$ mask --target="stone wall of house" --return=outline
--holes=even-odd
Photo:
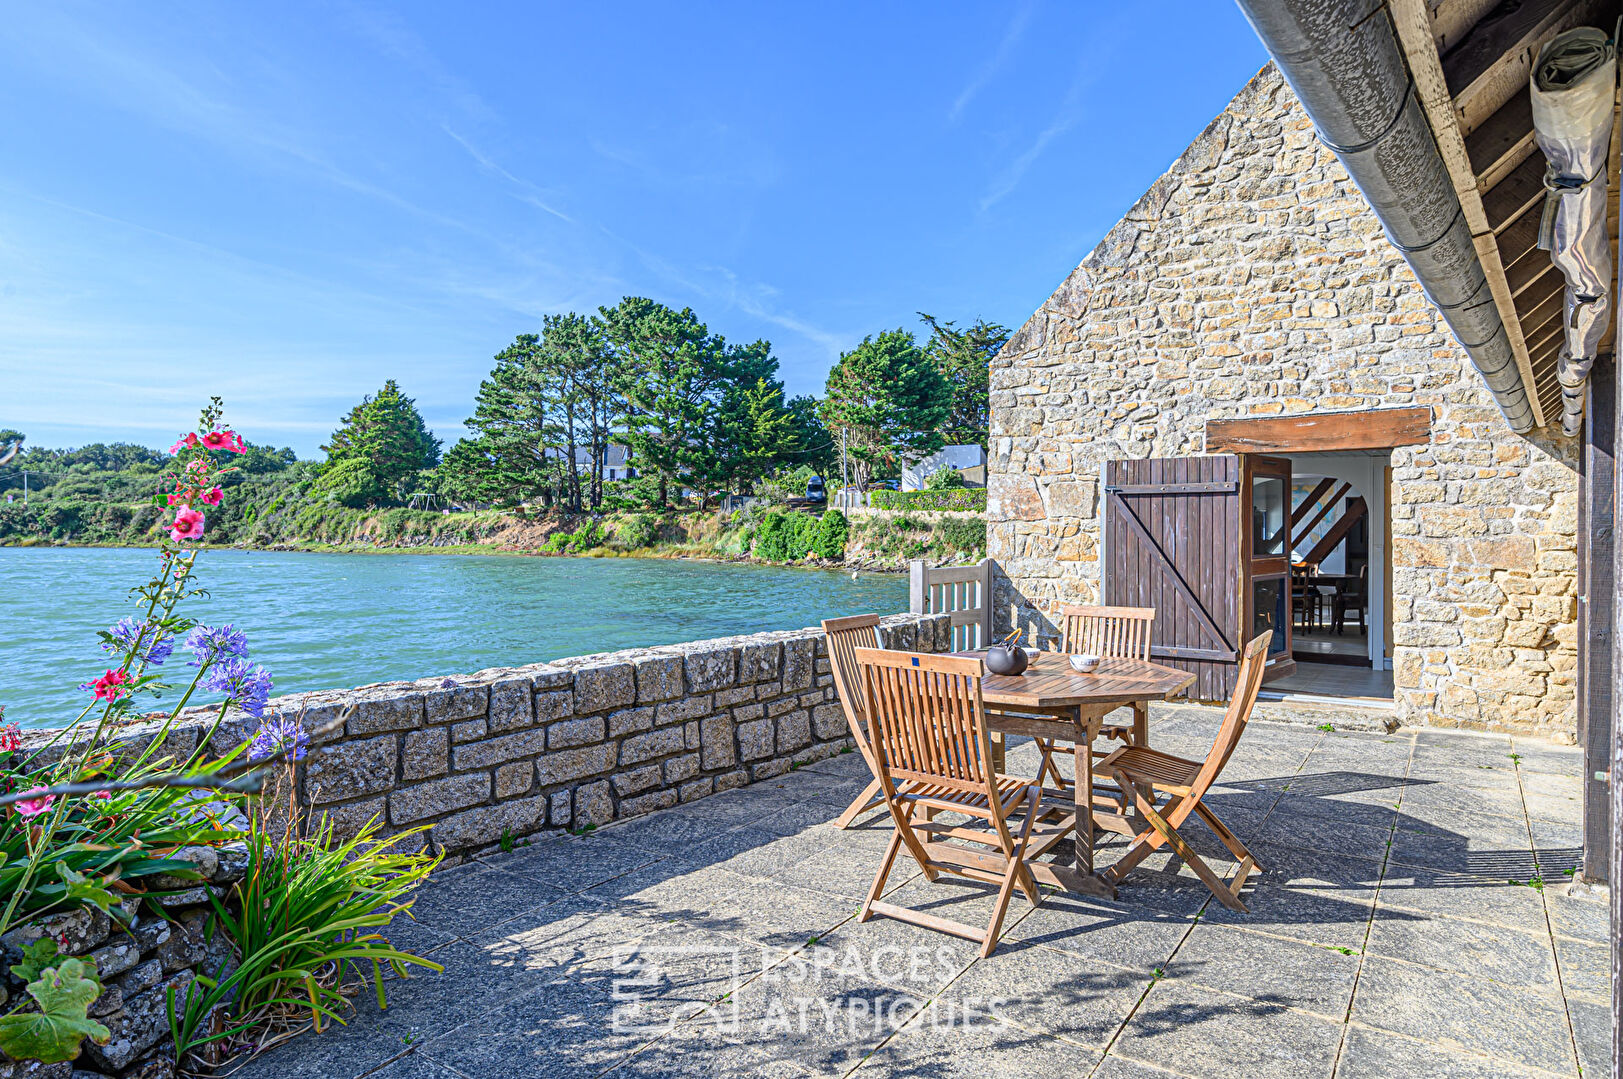
[[[1434,410],[1431,443],[1392,451],[1394,666],[1398,717],[1405,723],[1538,732],[1569,740],[1575,728],[1576,443],[1547,431],[1525,438],[1509,431],[1481,380],[1338,162],[1322,146],[1287,85],[1271,65],[1254,78],[1020,329],[992,364],[988,553],[1008,575],[998,599],[1002,618],[1025,619],[1060,602],[1096,602],[1099,595],[1102,467],[1109,459],[1202,454],[1207,419],[1424,405]]]

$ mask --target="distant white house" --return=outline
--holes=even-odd
[[[632,479],[636,476],[636,469],[628,464],[628,451],[626,447],[615,443],[611,443],[606,446],[601,472],[601,477],[604,482]],[[589,447],[577,447],[575,451],[575,461],[578,470],[584,475],[589,469],[591,464],[591,455]],[[546,454],[550,457],[562,457],[563,451],[556,449],[547,449]]]
[[[962,473],[966,485],[972,487],[984,487],[986,482],[986,468],[987,458],[984,446],[972,445],[948,445],[930,456],[917,460],[904,460],[902,470],[901,489],[905,491],[923,490],[929,476],[946,467]]]

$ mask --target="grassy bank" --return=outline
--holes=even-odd
[[[302,501],[285,492],[238,489],[208,517],[210,542],[244,548],[373,552],[402,551],[463,553],[582,554],[601,556],[682,557],[900,571],[914,557],[941,563],[975,561],[985,554],[985,522],[980,515],[957,513],[875,512],[853,515],[841,530],[837,518],[825,523],[814,515],[776,511],[724,514],[694,511],[666,514],[616,513],[597,516],[513,511],[450,513],[405,509],[358,509]],[[50,499],[0,506],[0,545],[144,546],[158,542],[163,511],[152,505]]]

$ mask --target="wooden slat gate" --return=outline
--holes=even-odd
[[[1236,684],[1240,646],[1243,642],[1241,463],[1236,455],[1109,461],[1105,471],[1105,563],[1103,569],[1103,600],[1106,604],[1155,607],[1157,614],[1153,629],[1152,658],[1198,675],[1189,695],[1203,700],[1226,700]]]
[[[986,648],[991,642],[993,608],[992,601],[992,562],[986,559],[974,566],[946,567],[929,567],[920,559],[910,561],[910,610],[914,613],[951,613],[952,651],[960,651]]]

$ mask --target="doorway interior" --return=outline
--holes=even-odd
[[[1271,681],[1266,689],[1280,695],[1389,701],[1393,698],[1390,630],[1391,580],[1389,496],[1390,450],[1285,454],[1291,465],[1292,656],[1296,666],[1288,675]]]

